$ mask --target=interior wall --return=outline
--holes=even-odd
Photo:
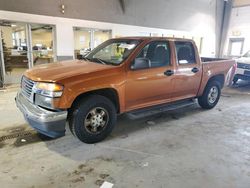
[[[47,46],[45,47],[50,47],[51,49],[52,45],[51,46],[53,38],[52,35],[52,31],[45,30],[43,29],[39,29],[41,30],[32,31],[32,46],[35,46],[37,44],[42,44]]]
[[[228,52],[229,43],[229,39],[232,38],[244,38],[245,40],[244,39],[243,53],[244,53],[249,50],[250,50],[250,19],[249,21],[250,15],[250,6],[247,6],[243,7],[233,8],[231,16],[231,18],[228,35],[225,48],[224,55],[226,56]]]
[[[213,40],[215,40],[214,33],[208,30],[206,35],[203,35],[200,33],[191,32],[174,30],[164,29],[145,27],[128,25],[120,24],[116,24],[103,22],[99,22],[84,20],[64,18],[47,16],[37,15],[32,14],[22,13],[7,11],[0,11],[0,18],[2,19],[20,22],[27,23],[47,24],[54,25],[56,29],[55,28],[56,46],[56,50],[57,56],[69,56],[74,57],[74,36],[73,27],[79,27],[108,30],[112,30],[112,37],[125,36],[136,36],[141,35],[143,31],[148,34],[153,33],[159,33],[159,36],[174,36],[172,35],[179,36],[195,36],[200,37],[204,36],[204,40],[206,39],[209,45],[205,45],[204,41],[204,47],[203,53],[207,51],[208,56],[212,56],[214,51]]]
[[[22,0],[22,3],[19,3],[15,0],[0,0],[0,10],[12,11],[51,16],[82,19],[86,20],[99,21],[131,25],[169,29],[183,30],[188,31],[193,30],[194,25],[202,23],[202,22],[208,26],[215,17],[216,0],[198,0],[194,1],[180,0],[159,0],[155,1],[149,0],[124,0],[125,4],[125,12],[122,11],[119,0],[71,0],[57,1],[45,0],[41,1],[27,0]],[[65,6],[65,13],[62,15],[60,7],[62,1]]]
[[[68,0],[60,1],[42,0],[44,1],[22,0],[22,3],[16,3],[16,0],[0,0],[0,9],[9,11],[18,12],[30,13],[34,15],[46,15],[56,21],[55,17],[70,18],[75,23],[61,23],[64,24],[59,27],[60,23],[56,24],[60,29],[64,29],[68,34],[64,40],[74,35],[69,27],[72,25],[77,25],[80,21],[76,20],[91,20],[89,23],[83,22],[82,23],[81,27],[89,27],[86,25],[92,25],[92,28],[105,29],[98,23],[116,23],[107,28],[118,31],[120,31],[115,34],[125,36],[133,35],[131,34],[138,35],[153,33],[153,35],[161,36],[165,32],[158,33],[156,28],[160,28],[164,30],[172,30],[192,33],[191,35],[198,37],[203,37],[203,43],[205,47],[202,52],[204,56],[215,56],[216,52],[216,35],[217,37],[220,29],[220,24],[217,23],[221,16],[221,15],[217,13],[222,11],[222,7],[224,0],[198,0],[194,1],[180,0],[159,0],[155,1],[149,0],[124,0],[125,4],[125,12],[123,12],[119,2],[119,0],[76,0],[72,1]],[[63,2],[65,6],[65,13],[62,15],[60,8],[61,2]],[[71,41],[67,47],[68,49],[74,45],[74,41]],[[127,27],[121,32],[122,25]],[[172,35],[178,35],[178,33],[166,33]],[[62,41],[58,40],[58,42],[60,47]],[[134,32],[135,29],[141,29],[138,31]],[[113,26],[117,26],[119,28],[114,28]],[[154,32],[150,32],[155,28]]]

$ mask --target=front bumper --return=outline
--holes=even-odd
[[[250,80],[250,74],[246,74],[247,70],[249,73],[250,70],[248,69],[237,68],[236,70],[235,77],[237,77],[239,79],[246,80]]]
[[[17,107],[18,107],[23,114],[27,122],[35,129],[39,132],[43,134],[53,138],[60,137],[65,135],[65,130],[67,115],[67,111],[58,111],[56,112],[47,110],[35,105],[30,102],[19,92],[16,97],[15,99]]]
[[[244,75],[240,74],[236,74],[235,77],[242,80],[246,80],[246,81],[250,80],[250,76],[246,75],[242,74]]]

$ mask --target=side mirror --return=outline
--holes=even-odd
[[[131,67],[132,70],[143,69],[150,68],[150,60],[147,58],[136,58],[134,61],[133,65]]]

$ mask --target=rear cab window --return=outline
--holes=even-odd
[[[183,65],[196,64],[196,57],[194,47],[192,42],[186,41],[175,41],[175,45],[177,60],[178,65]]]

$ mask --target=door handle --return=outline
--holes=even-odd
[[[197,73],[199,70],[199,68],[195,67],[191,70],[193,73]]]
[[[172,70],[168,70],[164,72],[164,75],[169,76],[173,75],[174,73],[174,71]]]

